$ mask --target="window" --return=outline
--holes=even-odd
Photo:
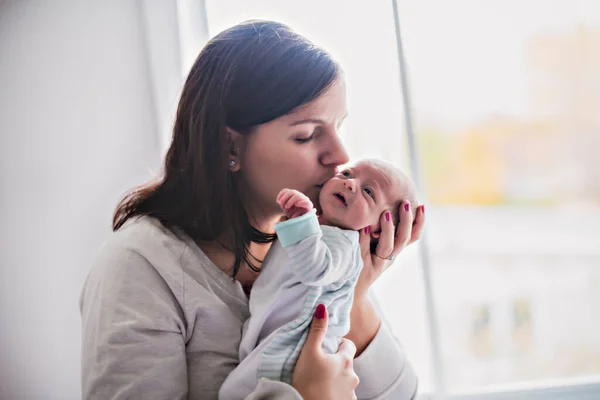
[[[408,160],[414,159],[421,173],[421,194],[427,205],[428,226],[421,244],[407,249],[376,286],[391,325],[403,343],[420,375],[423,397],[432,392],[456,398],[516,398],[571,396],[597,390],[600,371],[600,212],[600,36],[600,3],[595,0],[487,0],[402,0],[398,5],[403,62],[399,59],[393,2],[234,0],[206,0],[206,11],[210,36],[246,18],[276,19],[288,24],[331,51],[347,71],[349,116],[343,137],[352,159],[377,156],[415,172]],[[412,152],[407,140],[413,134],[417,151]],[[407,117],[412,121],[412,131],[406,128]],[[406,71],[404,82],[399,71]]]
[[[600,303],[600,195],[599,176],[600,166],[591,149],[600,145],[600,95],[596,83],[600,78],[600,3],[588,1],[478,1],[406,0],[399,3],[399,17],[412,97],[413,114],[425,189],[431,204],[431,259],[433,295],[439,317],[442,370],[447,392],[471,391],[477,387],[538,381],[553,381],[600,374],[600,343],[598,318],[591,318]],[[475,320],[471,320],[471,338],[467,342],[455,334],[461,324],[461,311],[472,308],[473,302],[487,305],[476,308]]]

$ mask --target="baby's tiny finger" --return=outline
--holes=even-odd
[[[280,201],[283,196],[285,192],[285,189],[282,189],[278,194],[276,199],[277,203],[280,203]]]
[[[298,202],[297,206],[308,210],[312,209],[312,203],[309,199],[305,198],[303,198]]]
[[[297,193],[292,193],[292,194],[286,203],[286,208],[289,208],[295,205],[299,201],[300,197]]]
[[[284,206],[292,195],[292,193],[289,189],[285,189],[280,198],[279,201],[282,206]]]

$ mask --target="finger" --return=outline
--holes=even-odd
[[[382,258],[385,258],[390,256],[394,250],[394,227],[390,212],[386,211],[381,215],[380,219],[381,233],[378,244],[376,250],[376,255]]]
[[[279,203],[280,203],[280,200],[283,194],[286,189],[281,189],[276,198],[276,202]]]
[[[283,208],[285,208],[286,203],[289,198],[291,197],[292,193],[289,189],[283,189],[278,197],[278,204]]]
[[[358,376],[352,368],[351,375],[351,384],[355,390],[357,388],[360,382],[360,380]],[[356,396],[355,393],[354,396]],[[355,397],[354,397],[355,399],[357,398]]]
[[[303,199],[308,199],[310,198],[303,193],[298,191],[299,192],[297,192],[299,196]]]
[[[301,197],[301,196],[299,193],[295,192],[293,192],[290,197],[287,201],[286,204],[286,208],[289,208],[295,205],[296,205],[296,203],[300,201]]]
[[[420,205],[417,210],[417,211],[412,227],[411,238],[410,236],[409,244],[415,242],[420,238],[422,230],[425,224],[424,205]]]
[[[338,354],[349,357],[351,361],[352,360],[353,360],[357,350],[355,344],[350,340],[346,338],[342,338],[340,345],[339,345],[337,354]]]
[[[399,214],[399,222],[398,226],[396,230],[396,236],[394,246],[394,251],[397,252],[406,246],[411,236],[413,221],[411,210],[410,202],[404,200],[400,205],[398,210]]]
[[[361,251],[362,256],[364,256],[368,254],[370,255],[370,241],[371,243],[370,227],[368,226],[363,229],[360,230],[359,235],[359,243]]]
[[[292,201],[295,196],[295,192],[291,190],[286,194],[286,195],[284,199],[286,204],[286,208],[288,208],[292,206],[294,204],[290,205],[289,206],[290,201]]]
[[[293,206],[293,205],[292,201],[294,196],[295,195],[291,194],[287,196],[286,196],[282,199],[284,206],[282,206],[286,209],[288,209]]]
[[[321,352],[321,347],[325,338],[328,322],[328,314],[326,308],[323,304],[319,304],[316,309],[312,320],[304,347],[314,352]]]
[[[311,210],[313,207],[312,202],[307,198],[303,198],[297,203],[297,207],[299,207],[307,210]]]
[[[280,202],[284,195],[285,196],[289,191],[289,189],[285,188],[281,190],[277,196],[277,202]]]

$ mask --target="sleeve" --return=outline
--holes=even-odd
[[[311,286],[320,286],[329,284],[351,276],[355,269],[353,269],[355,249],[350,239],[339,229],[328,229],[324,232],[319,224],[316,214],[316,209],[301,216],[275,225],[275,229],[279,240],[284,250],[288,255],[290,263],[289,267],[295,274],[299,282]]]
[[[246,397],[245,400],[302,400],[302,398],[298,392],[291,386],[285,383],[262,378],[259,382],[255,391]]]
[[[360,356],[354,359],[354,369],[360,380],[356,393],[358,399],[371,400],[407,400],[416,398],[418,386],[418,379],[415,371],[407,356],[399,342],[391,331],[389,326],[376,299],[372,293],[370,297],[382,318],[382,322],[377,334]]]
[[[145,258],[132,250],[112,248],[108,251],[104,250],[91,270],[83,290],[80,302],[83,326],[82,337],[82,397],[89,400],[98,399],[152,398],[185,399],[188,391],[185,345],[185,326],[182,312],[172,292],[156,270]]]

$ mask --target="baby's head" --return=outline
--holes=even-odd
[[[416,190],[413,183],[404,172],[390,164],[379,160],[368,159],[359,161],[349,167],[342,170],[334,177],[325,183],[320,192],[319,200],[322,211],[321,220],[323,224],[331,225],[350,230],[359,230],[369,226],[372,238],[378,238],[381,230],[381,217],[385,210],[390,212],[396,227],[398,223],[398,209],[401,202],[405,200],[410,202],[413,220],[418,206],[416,199]]]

